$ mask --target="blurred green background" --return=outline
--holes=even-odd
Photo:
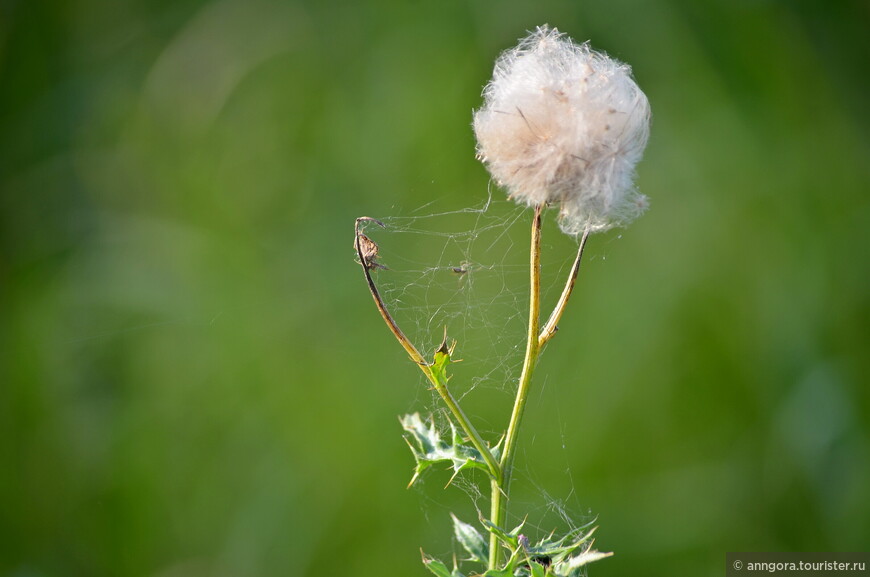
[[[474,518],[465,496],[441,489],[448,475],[435,471],[419,490],[405,490],[412,464],[396,416],[434,407],[417,374],[378,318],[351,250],[353,218],[408,214],[434,200],[427,213],[480,205],[488,195],[489,175],[475,159],[470,120],[497,54],[537,25],[548,23],[629,63],[653,105],[654,129],[637,181],[653,208],[629,229],[593,238],[575,301],[542,362],[519,456],[529,511],[564,499],[573,515],[598,515],[598,546],[617,555],[590,568],[591,575],[723,575],[725,551],[866,551],[870,540],[870,269],[870,47],[868,2],[541,0],[407,2],[131,1],[84,0],[67,2],[0,1],[0,574],[14,576],[109,576],[424,575],[418,548],[450,558],[449,509]],[[507,423],[508,385],[491,384],[462,393],[493,440]],[[547,237],[552,262],[570,260],[572,246],[551,229]],[[528,216],[507,232],[523,261]],[[407,257],[420,264],[430,257],[424,239]]]

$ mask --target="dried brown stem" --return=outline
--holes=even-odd
[[[538,341],[539,348],[544,346],[555,334],[558,329],[558,324],[566,307],[568,301],[573,291],[579,271],[581,262],[587,239],[590,233],[589,229],[585,229],[579,244],[577,255],[573,264],[566,283],[560,298],[548,320],[541,331]]]

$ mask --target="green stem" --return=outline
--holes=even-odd
[[[542,206],[536,206],[531,235],[530,262],[530,287],[529,320],[526,350],[520,380],[500,462],[501,470],[501,483],[492,482],[491,509],[491,520],[498,526],[506,529],[505,523],[512,471],[520,424],[528,397],[531,379],[540,351],[539,333],[540,319],[540,265],[541,219]],[[501,554],[497,538],[491,534],[490,547],[489,569],[497,569],[500,562]]]
[[[500,465],[493,456],[491,451],[486,445],[479,433],[469,420],[455,398],[447,388],[446,384],[436,379],[429,367],[421,365],[423,371],[453,415],[459,425],[486,462],[490,475],[494,482],[500,482],[502,477]]]
[[[421,370],[441,397],[466,435],[485,461],[492,478],[500,482],[501,478],[501,467],[476,429],[471,423],[443,381],[437,378],[430,366],[418,350],[402,331],[389,312],[383,300],[371,275],[370,270],[375,267],[374,260],[376,250],[373,255],[367,255],[363,253],[363,243],[359,241],[363,236],[360,230],[360,223],[364,221],[372,221],[383,227],[383,223],[369,217],[361,217],[356,220],[354,246],[365,275],[369,289],[377,308],[383,319],[393,334],[415,363]],[[370,239],[366,240],[376,247]]]

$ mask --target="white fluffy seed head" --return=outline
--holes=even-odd
[[[566,233],[576,235],[587,229],[593,232],[627,224],[645,211],[647,199],[633,185],[635,164],[640,160],[648,138],[650,115],[649,101],[631,77],[630,67],[590,48],[586,43],[578,45],[555,29],[543,26],[521,41],[518,46],[503,53],[496,62],[493,77],[484,90],[484,106],[475,112],[473,124],[478,143],[477,152],[498,184],[505,187],[513,199],[531,206],[547,204],[560,205],[560,224]]]

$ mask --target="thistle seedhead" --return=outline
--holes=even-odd
[[[542,26],[497,59],[492,79],[484,89],[484,106],[475,112],[473,124],[478,143],[477,152],[498,184],[505,187],[514,200],[531,206],[547,204],[560,206],[560,225],[567,234],[577,235],[587,229],[596,232],[629,223],[647,208],[646,198],[637,191],[633,183],[635,165],[640,160],[648,138],[650,110],[647,98],[631,77],[630,67],[590,48],[587,43],[578,45],[554,28]]]

